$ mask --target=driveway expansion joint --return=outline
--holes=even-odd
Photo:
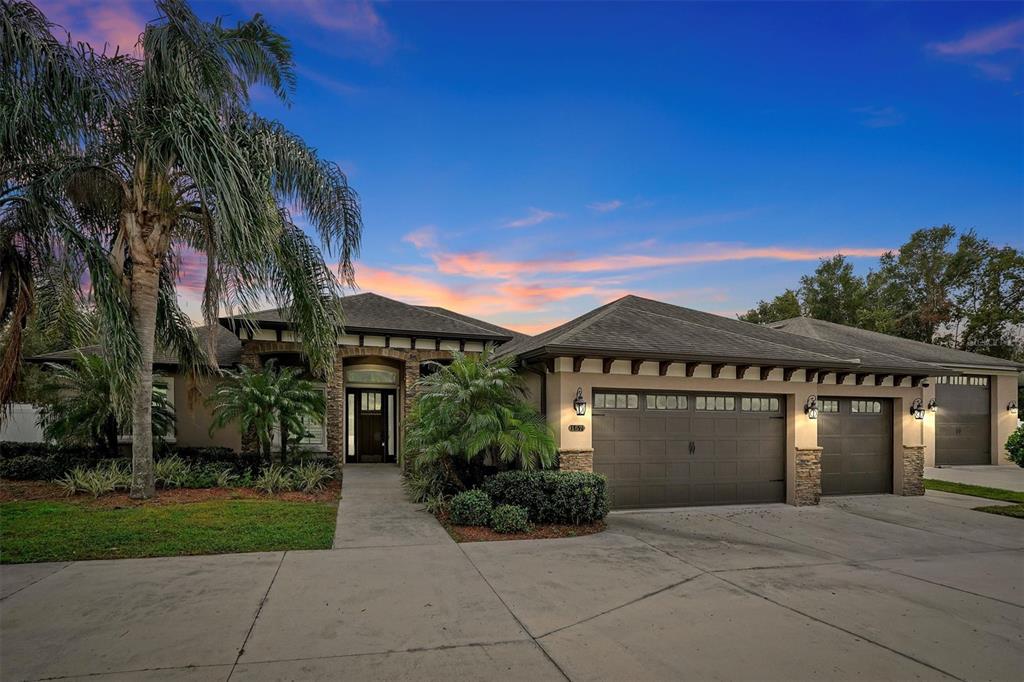
[[[244,654],[246,645],[259,618],[264,606],[269,599],[269,595],[279,573],[288,552],[284,551],[267,588],[258,606],[255,614],[244,639],[238,651],[227,678],[229,681],[240,659]]]
[[[4,601],[26,589],[35,585],[61,572],[75,563],[75,562],[70,561],[63,564],[63,565],[47,574],[21,587],[0,599],[0,601]]]
[[[537,637],[535,637],[512,610],[465,550],[460,542],[456,544],[466,559],[478,574],[495,596],[516,622],[521,629],[538,648],[564,679],[568,681],[572,680],[559,664],[554,659]]]

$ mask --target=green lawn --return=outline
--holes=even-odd
[[[0,504],[0,563],[14,563],[207,554],[282,550],[331,548],[335,528],[336,503],[244,499],[108,509],[57,501],[23,501]]]
[[[924,485],[926,489],[959,494],[1008,502],[1024,503],[1024,492],[1020,492],[982,486],[972,485],[929,479],[924,479]]]
[[[1012,505],[1007,505],[985,506],[975,508],[973,510],[1000,515],[1009,516],[1015,518],[1024,518],[1024,504],[1016,504]]]

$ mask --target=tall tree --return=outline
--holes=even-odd
[[[822,259],[813,274],[801,277],[799,293],[806,315],[813,318],[848,325],[855,325],[864,300],[865,290],[865,281],[854,273],[853,265],[847,261],[843,255],[839,254],[829,259]]]
[[[746,313],[738,316],[740,320],[763,325],[803,315],[796,291],[787,288],[786,291],[769,301],[762,300],[758,302],[757,306]]]
[[[870,328],[925,342],[933,342],[951,320],[953,306],[951,296],[959,273],[952,267],[953,257],[950,248],[956,233],[951,225],[916,230],[897,251],[881,255],[879,269],[869,274],[867,282],[870,295],[865,298],[861,321],[871,321]]]
[[[358,251],[362,227],[358,201],[341,170],[280,125],[248,110],[250,87],[262,85],[287,102],[295,82],[290,44],[258,15],[233,27],[200,20],[183,0],[156,0],[159,18],[147,24],[139,43],[140,58],[120,58],[103,66],[118,74],[113,80],[123,91],[84,136],[68,148],[60,166],[33,171],[27,158],[19,175],[28,179],[20,193],[32,211],[52,203],[68,207],[74,225],[88,229],[90,253],[101,250],[104,262],[88,266],[91,288],[109,291],[106,298],[122,305],[108,305],[101,318],[120,385],[130,394],[133,430],[133,497],[150,497],[154,491],[151,422],[152,365],[156,334],[194,372],[208,363],[186,315],[178,308],[175,287],[178,262],[184,253],[202,252],[207,265],[202,309],[207,324],[215,323],[222,305],[248,312],[268,298],[289,312],[312,368],[320,374],[330,372],[342,314],[337,298],[341,281],[353,281],[352,257]],[[32,37],[11,59],[16,74],[24,74],[23,64],[43,61],[55,43],[21,26],[25,20],[18,12],[25,4],[4,1],[4,21]],[[290,210],[300,210],[324,247],[338,258],[338,278],[328,269],[318,244],[292,221]],[[35,78],[31,72],[20,78],[49,91],[53,99],[70,96],[67,82]]]
[[[996,247],[986,240],[979,238],[971,231],[961,236],[957,250],[953,255],[951,269],[957,273],[957,285],[952,294],[951,306],[953,322],[949,328],[947,342],[957,348],[1007,358],[1024,357],[1024,253],[1010,247]]]

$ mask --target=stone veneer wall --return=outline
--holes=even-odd
[[[925,491],[923,483],[924,455],[925,445],[904,445],[902,461],[903,473],[901,495],[910,496],[925,495]]]
[[[793,502],[795,506],[817,505],[820,501],[821,493],[821,461],[822,447],[813,447],[813,448],[796,448],[795,485],[795,496]]]
[[[345,433],[344,409],[345,403],[344,376],[343,370],[346,358],[389,358],[398,362],[400,366],[400,376],[398,390],[401,412],[398,427],[398,446],[400,451],[403,439],[402,431],[415,394],[415,384],[420,376],[420,363],[431,360],[449,359],[453,356],[452,351],[356,346],[338,346],[332,376],[327,385],[327,410],[326,414],[327,448],[341,463],[344,459]],[[240,363],[257,369],[262,365],[261,354],[299,352],[302,345],[292,342],[243,340]],[[251,448],[254,439],[243,434],[243,449]]]
[[[593,449],[561,449],[559,452],[559,470],[570,472],[593,472]]]

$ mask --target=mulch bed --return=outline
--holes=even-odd
[[[340,497],[341,481],[332,481],[322,490],[312,493],[296,491],[270,495],[251,488],[158,489],[155,496],[148,500],[133,500],[124,492],[102,495],[98,499],[84,493],[69,497],[55,484],[43,481],[26,481],[0,480],[0,502],[40,500],[57,500],[101,508],[118,508],[183,504],[216,500],[249,499],[268,499],[303,502],[334,502]]]
[[[531,531],[522,533],[501,534],[485,526],[445,526],[449,533],[456,542],[469,542],[544,539],[575,537],[593,534],[605,530],[606,524],[602,521],[591,524],[579,525],[549,524],[545,525],[535,525]]]

